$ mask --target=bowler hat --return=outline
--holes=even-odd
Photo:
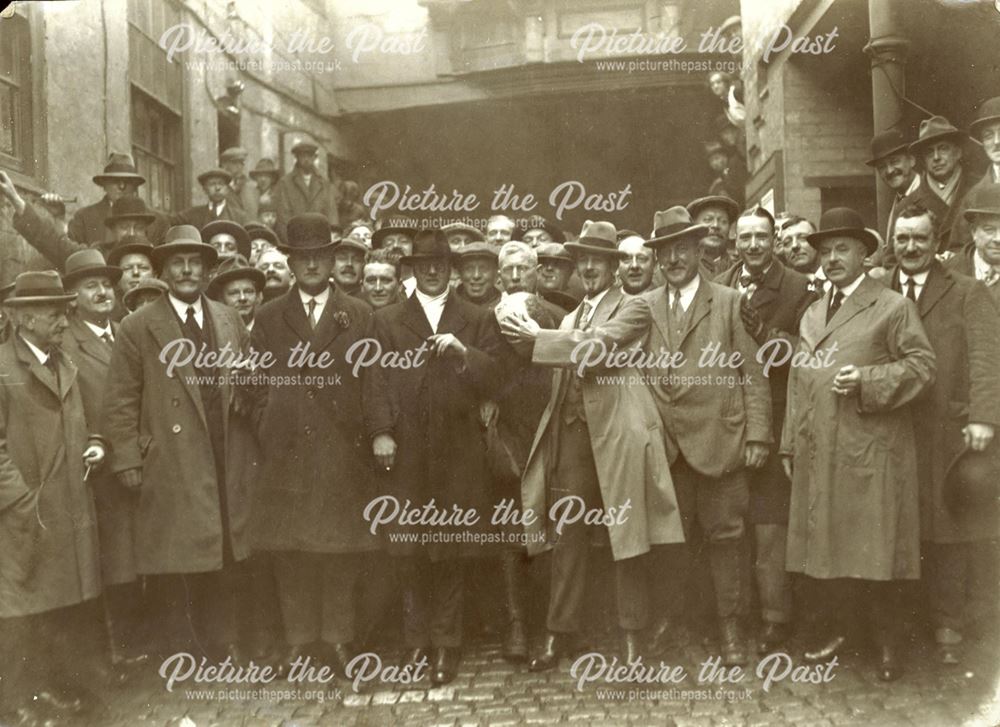
[[[917,140],[911,143],[909,147],[911,152],[918,154],[928,145],[943,140],[949,140],[960,145],[968,139],[967,134],[953,125],[944,116],[933,116],[928,119],[923,120],[920,124]]]
[[[966,199],[967,208],[964,212],[965,219],[970,222],[978,215],[1000,215],[1000,184],[991,183],[977,185]]]
[[[152,257],[153,245],[141,237],[134,235],[128,235],[119,240],[111,250],[107,253],[107,264],[114,266],[119,266],[122,259],[125,255],[134,254],[144,255],[152,262]]]
[[[138,174],[131,155],[119,153],[111,153],[102,173],[97,175],[92,178],[95,184],[102,185],[106,183],[120,181],[130,181],[141,185],[145,183],[145,178]]]
[[[197,227],[190,225],[180,225],[169,228],[165,233],[163,242],[153,247],[152,256],[154,266],[161,268],[165,261],[172,255],[180,253],[199,253],[208,267],[214,266],[218,260],[218,254],[215,248],[203,242],[202,237]]]
[[[978,137],[981,130],[984,125],[992,123],[1000,122],[1000,96],[996,96],[985,101],[978,109],[976,118],[970,123],[970,133],[974,136]]]
[[[910,143],[902,132],[897,129],[889,129],[874,136],[871,141],[871,158],[864,163],[869,166],[875,166],[883,159],[889,156],[903,152],[908,152]]]
[[[291,218],[286,225],[285,237],[288,244],[278,246],[281,251],[287,254],[305,251],[317,251],[330,249],[338,243],[332,242],[329,220],[323,214],[310,212],[297,215]]]
[[[657,211],[654,215],[653,229],[650,239],[644,243],[646,247],[657,248],[662,245],[680,240],[689,236],[701,236],[709,230],[708,226],[694,223],[690,212],[684,207],[678,205],[663,211]]]
[[[580,235],[576,242],[565,243],[564,248],[572,254],[601,253],[618,258],[625,256],[617,248],[617,239],[616,228],[611,222],[586,220],[582,228]]]
[[[473,241],[485,241],[485,237],[479,229],[471,225],[460,222],[454,222],[441,227],[442,232],[448,235],[455,233],[462,233],[470,236]],[[375,238],[373,235],[373,246],[378,247],[375,243]]]
[[[109,228],[119,221],[134,219],[148,225],[154,221],[155,217],[147,207],[143,199],[139,197],[122,197],[111,203],[110,215],[104,220],[104,224]]]
[[[206,288],[206,293],[211,299],[219,300],[225,284],[234,280],[250,280],[258,292],[262,292],[265,285],[265,276],[263,272],[249,265],[247,258],[241,254],[222,260]]]
[[[236,146],[238,147],[230,147],[223,151],[220,156],[220,161],[245,161],[249,153],[244,148]]]
[[[434,259],[452,259],[452,253],[445,234],[439,229],[426,229],[418,232],[414,240],[411,254],[400,257],[400,264],[412,264],[421,260]]]
[[[371,240],[372,249],[380,249],[385,238],[391,234],[404,234],[413,239],[417,233],[417,229],[413,227],[401,225],[386,225],[373,232]]]
[[[15,280],[13,294],[5,299],[4,306],[26,306],[30,305],[66,303],[78,297],[72,293],[66,293],[59,275],[55,270],[46,271],[31,271],[20,273]]]
[[[238,253],[249,259],[251,251],[251,246],[249,236],[245,228],[232,220],[212,220],[201,228],[201,235],[202,239],[210,244],[213,236],[220,234],[226,234],[231,236],[235,239]]]
[[[817,231],[807,236],[807,242],[813,247],[818,249],[818,243],[823,240],[834,236],[849,237],[861,241],[865,246],[869,255],[874,253],[878,247],[878,240],[866,226],[859,213],[852,209],[843,207],[829,209],[822,214]]]
[[[476,241],[468,244],[454,254],[461,263],[468,259],[486,258],[498,263],[498,251],[494,246],[487,243]]]
[[[300,140],[293,145],[291,151],[293,155],[303,152],[309,152],[314,153],[318,151],[318,146],[313,142],[305,140]]]
[[[252,178],[259,176],[269,176],[275,179],[280,178],[280,171],[273,160],[269,158],[261,158],[257,163],[253,169],[248,172],[248,176]]]
[[[100,277],[108,277],[112,284],[116,284],[121,278],[123,271],[119,267],[108,265],[100,251],[95,248],[85,248],[75,252],[68,256],[64,264],[65,272],[62,276],[63,283],[67,288],[83,278]]]
[[[547,260],[551,260],[555,262],[562,262],[572,264],[574,263],[573,257],[565,250],[564,244],[554,242],[550,243],[543,243],[536,248],[536,254],[539,261]]]
[[[712,206],[721,207],[727,212],[730,220],[734,221],[739,213],[740,209],[736,201],[729,197],[724,195],[710,195],[693,200],[685,206],[693,221],[703,208]]]
[[[169,292],[169,287],[166,283],[159,279],[154,277],[150,277],[141,280],[136,286],[125,292],[122,299],[125,306],[130,312],[135,310],[137,301],[136,300],[141,293],[149,291],[156,291],[161,294]]]
[[[995,438],[983,451],[975,451],[965,446],[947,467],[943,491],[945,505],[954,513],[977,510],[998,504],[1000,495],[1000,445]]]
[[[220,168],[212,168],[203,172],[197,176],[198,182],[204,186],[210,178],[221,178],[228,184],[232,179],[230,173]]]

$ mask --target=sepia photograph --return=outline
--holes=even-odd
[[[0,0],[0,727],[501,727],[560,724],[683,727],[997,727],[1000,723],[1000,0]]]

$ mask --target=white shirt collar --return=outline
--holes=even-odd
[[[982,258],[980,252],[977,248],[973,254],[973,258],[975,277],[977,280],[981,280],[985,279],[988,272],[993,268],[1000,270],[1000,266],[992,266]]]
[[[402,283],[405,293],[407,297],[411,297],[417,288],[417,282],[415,277],[411,276],[411,277],[404,279]]]
[[[111,327],[110,322],[103,328],[96,325],[88,321],[84,320],[84,322],[87,326],[98,338],[102,338],[106,334],[113,338],[113,333]]]
[[[700,285],[701,274],[697,275],[683,287],[679,289],[680,295],[680,304],[685,313],[690,305]],[[676,289],[668,284],[667,288],[668,294],[672,297]],[[672,304],[672,299],[668,296],[668,305]]]
[[[188,307],[193,307],[195,312],[195,319],[200,327],[204,325],[204,316],[202,302],[200,295],[193,303],[188,303],[174,297],[172,293],[168,293],[167,297],[182,322],[186,320]]]
[[[449,286],[444,292],[436,296],[429,296],[422,292],[419,288],[415,289],[414,295],[421,306],[433,332],[437,333],[438,326],[451,288]]]
[[[328,301],[331,289],[328,285],[324,290],[324,291],[314,296],[304,292],[300,287],[298,290],[300,297],[300,299],[304,307],[308,307],[308,301],[315,299],[317,307],[323,307]]]
[[[901,285],[905,285],[907,281],[911,278],[914,280],[917,287],[922,287],[925,283],[929,273],[929,269],[913,275],[910,275],[901,270],[899,272],[899,277]]]
[[[597,307],[611,288],[611,285],[600,292],[591,297],[585,297],[584,300],[591,306],[586,321],[587,323],[592,319]]]
[[[50,354],[39,348],[18,333],[20,338],[29,348],[29,349],[37,359],[41,365],[45,365],[47,362]]]
[[[913,178],[910,184],[902,196],[904,197],[909,195],[915,192],[919,188],[920,184],[920,174],[916,173]]]
[[[867,275],[863,272],[849,285],[843,288],[839,288],[843,296],[842,302],[846,300],[860,285]]]

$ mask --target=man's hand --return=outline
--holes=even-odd
[[[538,333],[541,329],[537,322],[529,317],[525,317],[520,315],[513,314],[504,318],[500,323],[501,331],[507,338],[513,342],[526,341],[534,341],[537,337]]]
[[[23,212],[26,206],[26,202],[19,194],[13,182],[6,172],[0,170],[0,191],[13,205],[15,209],[15,213],[19,216]]]
[[[466,347],[454,334],[448,333],[431,335],[427,340],[430,345],[430,350],[432,355],[443,356],[449,355],[454,356],[464,357],[467,351]]]
[[[83,461],[86,466],[95,467],[99,466],[104,461],[106,454],[104,446],[96,443],[87,447],[83,453]]]
[[[377,466],[387,471],[391,470],[394,464],[394,459],[397,447],[393,437],[389,434],[383,433],[375,436],[373,443],[373,452]]]
[[[764,324],[757,310],[753,307],[747,294],[743,294],[740,300],[740,314],[743,325],[748,334],[757,342],[759,343],[764,333]]]
[[[119,482],[125,487],[130,490],[138,490],[142,484],[142,475],[141,468],[132,468],[118,473]]]
[[[744,460],[746,468],[755,469],[760,469],[766,462],[769,454],[767,445],[756,442],[747,442],[744,451]]]
[[[853,365],[848,365],[841,368],[834,379],[832,390],[838,395],[847,396],[855,393],[860,389],[861,377],[860,369]]]
[[[976,423],[970,423],[963,428],[966,445],[974,451],[984,451],[993,439],[995,434],[994,428],[992,425]]]
[[[499,411],[498,405],[495,401],[489,400],[481,403],[480,406],[480,417],[481,423],[484,428],[489,428],[490,425],[496,421]]]
[[[793,457],[789,455],[781,455],[780,458],[783,470],[787,478],[791,481],[793,478]]]

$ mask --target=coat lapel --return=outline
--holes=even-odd
[[[461,310],[461,305],[450,293],[446,301],[438,327],[438,332],[442,333],[446,332],[456,334],[460,332],[466,325],[466,320]]]
[[[591,328],[606,322],[610,319],[622,300],[623,294],[621,288],[617,286],[612,286],[600,301],[596,309],[591,317],[590,324]]]
[[[405,310],[405,314],[401,321],[422,340],[424,340],[433,335],[433,331],[419,302],[415,293],[411,297],[404,302]],[[442,320],[444,316],[442,313]]]
[[[203,307],[207,322],[209,317],[215,333],[215,350],[222,351],[228,343],[230,350],[237,352],[241,351],[239,336],[233,325],[231,317],[226,314],[227,308],[221,304],[203,297]],[[220,380],[220,397],[225,404],[223,408],[224,423],[228,428],[228,413],[233,393],[231,389],[229,371],[219,371],[218,376]]]
[[[653,321],[659,331],[661,338],[665,343],[669,343],[669,327],[668,312],[667,285],[660,286],[650,300],[650,304]]]
[[[148,305],[151,309],[149,324],[150,331],[161,350],[175,341],[184,337],[180,324],[171,306],[168,296],[164,296]],[[172,376],[179,376],[181,384],[194,403],[203,423],[207,425],[207,421],[197,382],[195,369],[191,363],[187,363],[182,366],[178,366]]]
[[[283,317],[286,323],[293,331],[299,341],[311,341],[314,332],[309,323],[297,286],[293,286],[285,295],[285,299],[283,303]],[[329,305],[324,309],[325,313]]]
[[[930,269],[921,294],[918,300],[918,308],[922,319],[926,316],[954,284],[950,274],[936,260]]]
[[[70,319],[69,333],[74,336],[81,350],[88,355],[105,365],[110,365],[113,348],[103,340],[97,337],[91,329],[79,318],[73,315]]]
[[[35,355],[21,339],[19,335],[15,333],[15,350],[18,358],[28,369],[30,373],[54,395],[61,400],[61,396],[59,388],[57,388],[55,378],[52,372],[44,365],[40,363]]]
[[[314,332],[312,348],[317,351],[325,350],[329,345],[343,330],[341,326],[337,321],[337,313],[343,311],[343,305],[346,295],[337,288],[333,287],[321,317]]]
[[[784,275],[784,268],[781,263],[775,260],[761,283],[754,292],[750,300],[750,304],[754,309],[761,310],[766,308],[775,300],[779,297],[780,289]]]
[[[682,334],[677,349],[681,349],[687,337],[690,333],[704,317],[708,315],[711,309],[711,304],[713,297],[708,279],[702,278],[691,304],[691,309],[687,324]]]
[[[824,327],[816,344],[817,346],[837,329],[845,324],[863,310],[872,305],[877,298],[881,284],[866,276],[858,287],[842,304],[833,317]],[[823,297],[824,305],[818,306],[821,310],[825,319],[826,311],[827,296]]]

